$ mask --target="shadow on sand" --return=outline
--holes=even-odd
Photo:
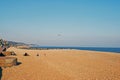
[[[23,63],[21,62],[17,62],[16,66],[18,66],[19,65]]]
[[[0,80],[1,80],[2,76],[2,68],[0,66]]]

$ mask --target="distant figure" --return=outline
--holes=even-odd
[[[39,54],[36,55],[39,56]]]
[[[27,53],[25,53],[24,56],[29,56],[29,54]]]

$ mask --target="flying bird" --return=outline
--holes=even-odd
[[[61,36],[61,34],[57,34],[57,36]]]

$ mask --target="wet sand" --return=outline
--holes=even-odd
[[[107,52],[86,51],[80,50],[35,50],[19,49],[11,47],[11,48],[8,49],[8,51],[14,51],[17,55],[18,61],[20,64],[16,66],[8,68],[2,68],[2,80],[120,80],[120,54]],[[31,56],[23,56],[23,55],[25,52],[29,54]],[[39,56],[37,56],[35,55],[39,54]]]

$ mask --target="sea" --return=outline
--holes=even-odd
[[[94,51],[107,52],[111,52],[120,53],[120,48],[115,48],[101,47],[63,47],[49,46],[39,46],[35,47],[31,47],[31,48],[40,49],[70,49],[83,50],[87,50]]]

